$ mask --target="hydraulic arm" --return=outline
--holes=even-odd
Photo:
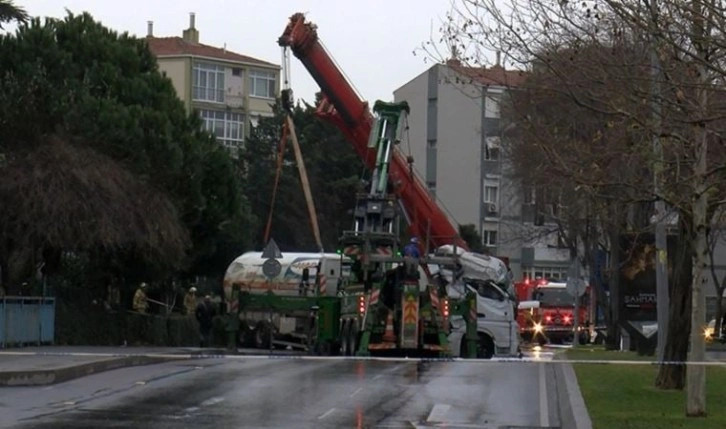
[[[375,121],[367,103],[363,101],[339,69],[318,38],[316,26],[305,20],[303,13],[296,13],[290,19],[288,24],[278,42],[280,46],[290,48],[295,56],[300,60],[321,88],[323,95],[323,100],[318,108],[318,115],[336,125],[350,141],[370,171],[378,171],[379,181],[382,176],[384,181],[389,180],[390,184],[386,183],[398,197],[403,206],[410,234],[422,237],[429,237],[433,247],[449,244],[468,250],[466,242],[459,237],[458,232],[438,205],[422,182],[413,172],[411,164],[413,160],[404,156],[392,146],[388,145],[388,150],[383,146],[372,147],[370,143],[372,138],[379,138],[379,133],[372,130]],[[380,105],[379,112],[385,119],[387,106]],[[389,170],[389,179],[380,174],[383,169]],[[386,164],[378,165],[381,157],[386,158]],[[380,180],[375,190],[379,193],[382,189]],[[399,122],[395,128],[401,127]]]

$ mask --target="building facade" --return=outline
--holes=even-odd
[[[509,88],[515,87],[524,80],[524,75],[517,71],[508,71],[497,65],[489,69],[471,69],[451,60],[445,64],[436,64],[393,92],[395,101],[407,101],[411,107],[409,118],[409,140],[417,171],[439,203],[457,224],[475,224],[482,237],[483,245],[494,255],[508,257],[515,280],[524,276],[557,279],[566,277],[570,261],[569,250],[557,247],[557,235],[552,233],[555,227],[537,216],[535,194],[526,191],[513,176],[501,139],[505,127],[500,114],[500,103]]]
[[[272,107],[280,92],[280,66],[272,63],[229,51],[225,47],[219,48],[199,43],[199,32],[195,26],[195,15],[191,13],[189,26],[180,37],[155,37],[153,33],[153,22],[148,22],[147,42],[152,53],[156,56],[161,72],[170,78],[179,97],[189,111],[197,111],[204,122],[205,128],[215,134],[219,142],[234,154],[242,146],[251,126],[255,126],[259,118],[273,115]]]

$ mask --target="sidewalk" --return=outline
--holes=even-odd
[[[19,348],[0,349],[0,386],[34,386],[54,384],[97,373],[125,367],[154,364],[187,358],[191,355],[203,356],[224,354],[225,350],[219,349],[153,347],[107,347],[63,346],[43,346]]]

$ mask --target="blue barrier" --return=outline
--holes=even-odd
[[[54,339],[55,307],[55,298],[11,296],[0,297],[0,347],[5,348],[10,345],[41,344],[53,343]]]

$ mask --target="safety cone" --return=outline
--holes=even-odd
[[[384,342],[395,342],[396,339],[394,329],[392,312],[389,312],[388,314],[385,331],[384,332],[383,338],[382,338]]]

